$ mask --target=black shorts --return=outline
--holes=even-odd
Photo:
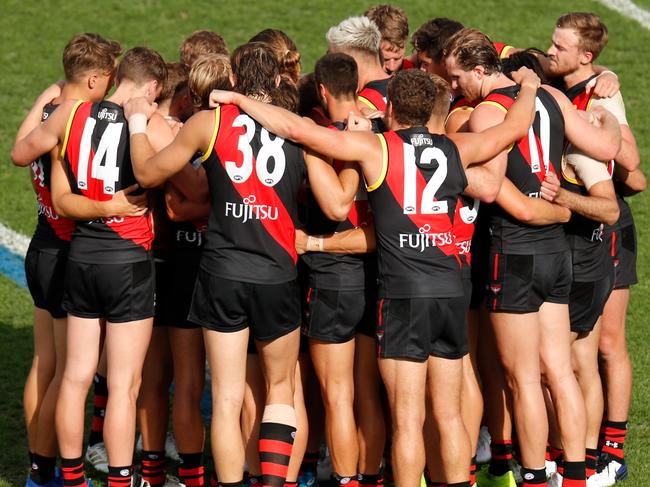
[[[173,296],[172,289],[172,266],[169,258],[161,258],[155,257],[155,303],[154,326],[167,326],[172,324],[171,312]]]
[[[197,277],[188,319],[193,322],[210,330],[222,332],[236,332],[249,327],[254,338],[258,340],[271,340],[287,334],[300,326],[300,308],[298,284],[295,280],[279,284],[258,284],[231,280],[214,276],[200,269]]]
[[[376,312],[376,292],[372,290],[343,291],[310,288],[307,293],[303,321],[303,333],[311,338],[330,343],[343,343],[352,339],[358,332],[370,337],[375,337]]]
[[[400,358],[424,361],[430,356],[456,360],[467,354],[469,350],[467,328],[465,296],[451,298],[442,298],[380,299],[378,305],[378,322],[377,331],[378,355],[382,358]]]
[[[611,232],[607,236],[607,242],[612,251],[612,256],[614,261],[615,273],[614,289],[624,288],[638,283],[636,268],[637,252],[637,238],[635,225],[631,224]]]
[[[612,272],[610,275],[603,279],[592,282],[573,282],[570,294],[569,308],[571,327],[571,331],[578,333],[590,332],[594,327],[598,319],[602,314],[605,305],[613,288],[614,276]]]
[[[65,289],[63,303],[63,308],[71,315],[83,318],[104,318],[111,323],[120,323],[141,320],[154,316],[155,282],[155,275],[153,258],[148,260],[132,263],[106,264],[89,264],[68,260],[65,276]]]
[[[489,311],[496,312],[527,313],[537,312],[544,302],[568,304],[572,281],[572,264],[570,251],[549,254],[525,255],[506,254],[491,252],[487,272],[487,299],[486,304]]]
[[[54,252],[45,252],[30,246],[25,257],[25,269],[26,279],[35,307],[48,311],[52,317],[58,319],[64,318],[68,315],[62,306],[64,290],[64,277],[68,253],[67,249]]]
[[[188,317],[195,285],[199,269],[199,264],[201,256],[201,252],[196,250],[186,251],[177,251],[172,258],[171,264],[172,270],[172,281],[171,285],[172,299],[170,309],[170,326],[181,328],[196,328],[200,326],[195,323],[191,322]]]

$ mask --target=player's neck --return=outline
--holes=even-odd
[[[485,98],[489,93],[497,89],[503,88],[515,85],[516,83],[502,73],[497,73],[485,77],[482,85],[480,94],[481,98]]]
[[[446,131],[445,126],[444,119],[440,119],[439,117],[432,117],[427,124],[426,127],[429,132],[433,134],[446,135]]]
[[[169,99],[159,104],[156,110],[158,113],[164,117],[168,117],[170,116],[171,108],[171,99]]]
[[[113,95],[108,98],[108,100],[121,106],[130,99],[139,96],[143,96],[138,91],[134,83],[128,80],[126,80],[118,85]]]
[[[576,70],[568,74],[563,77],[564,84],[566,88],[570,88],[586,80],[594,75],[593,65],[591,64],[582,65]]]
[[[81,84],[73,83],[66,82],[63,88],[60,96],[57,100],[63,101],[76,99],[77,100],[89,100],[93,97],[93,93],[89,90],[86,83]]]
[[[369,83],[373,81],[386,79],[390,77],[383,69],[379,64],[374,63],[366,65],[365,69],[359,71],[359,84],[362,89],[365,86]]]
[[[347,121],[350,111],[356,115],[362,115],[356,103],[356,100],[352,99],[350,100],[330,100],[328,103],[328,112],[330,119],[334,122],[342,122]]]

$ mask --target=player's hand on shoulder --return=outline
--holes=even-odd
[[[560,182],[558,178],[555,173],[547,172],[544,180],[541,184],[541,194],[542,198],[550,202],[554,202],[560,190]]]
[[[41,105],[45,105],[61,95],[63,87],[65,84],[65,80],[59,80],[48,87],[42,92],[38,99]]]
[[[371,131],[372,127],[371,121],[363,116],[357,115],[350,111],[348,118],[347,125],[347,131]]]
[[[157,103],[151,103],[144,97],[137,97],[129,100],[123,106],[125,118],[128,120],[132,115],[139,113],[145,114],[148,120],[154,114],[157,108]]]
[[[362,106],[361,105],[360,110],[364,117],[370,119],[383,118],[385,114],[384,112],[379,110],[375,110],[367,106]]]
[[[610,98],[616,94],[620,89],[620,83],[617,75],[610,71],[605,71],[591,80],[586,86],[586,90],[588,93],[593,89],[593,95],[600,98]]]
[[[536,73],[532,70],[526,67],[522,67],[510,74],[514,82],[522,86],[531,87],[535,89],[539,88],[541,82],[539,78]]]
[[[123,190],[116,192],[110,201],[111,207],[111,216],[124,216],[133,217],[142,215],[148,210],[148,196],[147,191],[137,195],[132,194],[139,188],[139,184],[134,184]]]
[[[597,127],[602,127],[604,119],[608,116],[614,116],[607,109],[601,106],[595,106],[588,111],[589,119],[589,123]]]
[[[220,105],[225,104],[231,104],[235,103],[236,93],[232,91],[221,90],[215,89],[210,94],[209,100],[209,104],[210,108],[215,108]]]

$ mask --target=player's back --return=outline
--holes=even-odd
[[[296,277],[295,225],[298,216],[297,201],[298,193],[306,174],[303,151],[300,146],[268,132],[260,125],[234,105],[227,105],[215,109],[215,128],[210,148],[203,157],[209,184],[212,204],[201,267],[209,273],[226,279],[267,284],[287,282]]]
[[[552,96],[545,89],[539,88],[535,102],[536,112],[534,121],[526,136],[513,145],[508,153],[506,176],[527,197],[541,197],[541,183],[545,178],[547,173],[561,174],[561,162],[564,144],[564,120],[560,107]],[[563,251],[568,248],[562,224],[534,226],[521,222],[510,215],[497,205],[493,206],[490,218],[490,227],[492,238],[492,250],[499,252],[517,254],[551,253]],[[520,87],[516,85],[492,91],[482,102],[497,106],[506,111],[513,105]]]
[[[115,193],[136,183],[130,158],[128,126],[121,105],[105,100],[98,103],[80,102],[73,109],[68,122],[64,144],[62,150],[68,178],[72,192],[96,201],[106,201],[111,199]],[[146,259],[153,237],[151,214],[147,213],[141,216],[100,218],[95,220],[78,222],[71,248],[70,259],[91,263],[120,263],[135,262]]]
[[[372,109],[381,111],[385,111],[387,106],[387,102],[388,84],[391,78],[387,78],[368,82],[359,92],[358,97],[360,101]]]
[[[377,237],[381,296],[394,298],[409,297],[455,297],[463,295],[458,254],[453,235],[453,220],[459,195],[468,184],[455,144],[445,136],[431,134],[423,127],[377,134],[384,148],[384,176],[367,189],[375,221]]]

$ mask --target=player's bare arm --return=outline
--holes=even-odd
[[[360,162],[366,181],[375,181],[379,178],[381,170],[383,153],[382,147],[378,137],[371,133],[363,131],[336,131],[315,125],[312,121],[308,120],[281,108],[254,100],[238,93],[228,91],[214,90],[210,98],[211,103],[235,104],[256,120],[270,132],[306,146],[316,152],[328,157],[346,161]]]
[[[609,98],[615,95],[620,89],[620,82],[617,75],[606,67],[602,66],[594,65],[593,70],[598,76],[589,82],[586,88],[588,89],[593,88],[593,94],[598,97],[605,98]]]
[[[634,171],[628,171],[621,166],[615,165],[615,178],[620,184],[621,196],[632,196],[646,190],[647,188],[647,180],[643,171],[639,168]]]
[[[137,216],[143,215],[148,210],[148,197],[146,193],[137,195],[131,194],[138,189],[138,185],[133,185],[115,193],[111,200],[103,201],[96,201],[81,195],[72,193],[68,179],[57,149],[52,155],[51,191],[54,209],[60,216],[78,220],[92,220],[98,218]]]
[[[11,158],[15,165],[22,166],[28,165],[39,157],[49,152],[62,142],[65,135],[66,126],[72,110],[77,102],[74,99],[61,104],[45,122],[35,127],[31,132],[21,139],[16,141],[11,152]]]
[[[594,108],[589,113],[596,123],[591,123],[580,115],[578,111],[564,94],[552,87],[544,84],[543,88],[553,96],[560,106],[565,122],[565,135],[570,142],[590,157],[597,160],[604,161],[613,159],[619,152],[621,140],[620,124],[612,114],[599,107]]]
[[[144,130],[139,125],[134,134],[134,114],[141,114],[147,116],[150,106],[145,99],[133,99],[125,104],[124,108],[131,134],[130,141],[131,158],[135,176],[141,185],[146,188],[155,187],[160,185],[183,168],[196,152],[207,152],[215,121],[214,111],[202,111],[192,116],[183,126],[174,140],[160,152],[156,153]]]
[[[448,135],[457,145],[464,168],[473,163],[478,163],[491,160],[497,156],[505,158],[502,163],[504,175],[507,154],[504,150],[511,144],[525,136],[534,119],[536,93],[540,82],[538,77],[530,69],[522,68],[513,74],[513,79],[522,85],[517,99],[503,119],[503,112],[494,107],[487,105],[480,105],[474,111],[470,119],[470,128],[479,130],[479,133],[458,133]],[[492,120],[499,120],[500,116],[503,121],[496,126]],[[471,120],[476,117],[476,127]]]
[[[542,191],[542,197],[565,207],[592,220],[610,225],[613,225],[619,219],[619,209],[613,185],[611,180],[600,181],[589,188],[589,195],[585,196],[559,187],[559,181],[554,174],[548,174],[542,184],[542,188],[547,188],[550,186],[557,190],[556,195],[552,198],[548,196],[549,192]]]
[[[296,230],[296,247],[297,253],[301,255],[307,252],[325,252],[345,254],[361,254],[371,252],[376,249],[376,245],[374,224],[364,226],[329,235],[312,236],[299,229]]]
[[[186,198],[184,194],[173,185],[169,183],[165,185],[165,198],[167,214],[171,221],[175,222],[196,220],[209,217],[210,205],[209,199],[203,202],[196,202]]]
[[[570,220],[571,211],[567,208],[558,204],[555,204],[540,198],[530,198],[523,194],[508,178],[504,178],[502,185],[496,198],[496,203],[508,213],[518,220],[529,225],[536,226],[541,226],[559,223],[564,223]]]
[[[51,85],[42,92],[35,101],[33,105],[20,126],[16,134],[14,145],[25,137],[34,129],[38,127],[41,122],[44,107],[53,100],[61,95],[62,87],[64,82],[60,81]]]

